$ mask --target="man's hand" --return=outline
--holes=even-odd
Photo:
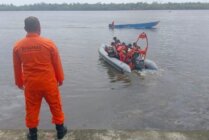
[[[63,82],[64,81],[59,81],[58,84],[58,86],[62,86]]]

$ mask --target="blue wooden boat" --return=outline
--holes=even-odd
[[[126,24],[114,25],[114,21],[112,24],[109,24],[109,28],[113,29],[117,28],[116,29],[128,28],[143,29],[150,29],[157,25],[159,22],[160,21],[157,21],[153,22],[142,23],[134,24]]]

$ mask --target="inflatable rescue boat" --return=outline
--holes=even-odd
[[[125,73],[130,73],[133,71],[131,70],[136,70],[140,72],[140,71],[147,70],[157,70],[158,68],[156,64],[152,60],[146,59],[145,60],[148,47],[148,41],[147,37],[145,33],[141,33],[143,34],[140,34],[136,42],[137,42],[141,39],[146,39],[146,42],[147,44],[144,50],[144,54],[143,54],[144,56],[142,61],[143,63],[143,68],[139,68],[139,69],[135,67],[134,69],[132,68],[126,63],[120,60],[119,58],[115,57],[109,55],[107,51],[107,48],[111,48],[111,46],[103,44],[100,46],[98,52],[101,58],[106,62],[119,71]]]

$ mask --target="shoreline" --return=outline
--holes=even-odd
[[[63,140],[208,140],[209,136],[209,131],[160,131],[156,131],[136,130],[104,130],[88,129],[84,129],[82,130],[69,130],[68,134],[66,136]],[[15,140],[22,140],[26,139],[26,136],[27,130],[22,129],[20,130],[0,130],[0,140]],[[56,136],[56,131],[54,130],[40,130],[38,131],[39,137],[37,137],[41,140],[54,140]]]

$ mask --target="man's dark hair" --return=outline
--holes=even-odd
[[[35,32],[39,30],[40,28],[40,23],[38,19],[38,18],[31,16],[29,17],[27,17],[24,22],[25,22],[25,30],[28,32]]]
[[[133,46],[137,46],[137,43],[135,42],[134,41]]]
[[[128,44],[128,47],[131,48],[132,46],[132,44]]]

